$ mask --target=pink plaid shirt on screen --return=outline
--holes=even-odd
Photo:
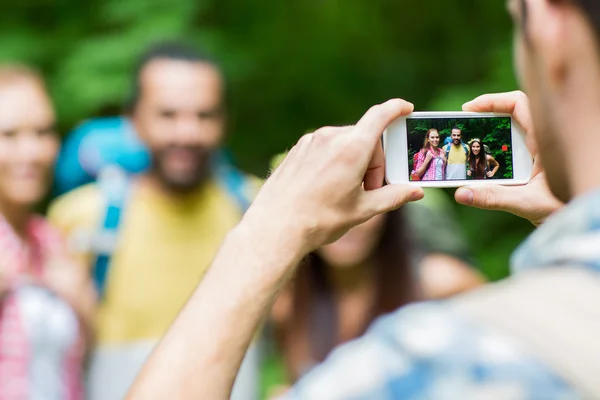
[[[426,181],[430,181],[437,180],[435,175],[436,171],[435,163],[433,162],[435,158],[442,158],[444,151],[440,148],[438,148],[437,155],[431,147],[428,151],[431,153],[434,158],[430,163],[427,169],[424,174],[421,178],[421,180]],[[417,154],[417,161],[414,167],[415,172],[424,164],[426,156],[426,152],[422,148]],[[442,168],[442,181],[445,177],[445,165]]]

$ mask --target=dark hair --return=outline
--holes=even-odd
[[[473,139],[469,144],[470,150],[468,160],[469,167],[473,172],[473,177],[482,177],[485,175],[486,163],[486,158],[487,156],[485,150],[484,145],[481,140],[477,139]],[[479,143],[480,147],[480,152],[476,157],[473,152],[472,147],[475,142]]]
[[[164,42],[150,46],[141,56],[138,60],[133,73],[133,83],[126,107],[129,112],[134,110],[141,96],[141,84],[140,80],[142,72],[147,65],[153,61],[160,59],[174,60],[179,61],[186,61],[192,63],[205,63],[213,66],[220,71],[223,71],[217,61],[207,53],[194,47],[178,42]]]
[[[454,125],[451,130],[451,131],[456,130],[457,130],[461,131],[462,134],[462,131],[457,125]]]
[[[277,331],[278,345],[285,351],[293,345],[288,341],[300,332],[308,335],[309,350],[313,359],[321,362],[335,346],[338,332],[338,326],[333,289],[326,273],[326,264],[317,253],[313,253],[300,265],[294,284],[292,314],[290,320]],[[421,299],[410,255],[410,240],[405,229],[405,220],[402,209],[386,214],[381,238],[373,252],[376,271],[376,299],[370,317],[362,328],[363,334],[371,322],[379,316],[393,311],[406,304]],[[291,378],[297,379],[298,375]]]

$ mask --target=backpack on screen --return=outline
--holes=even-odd
[[[451,146],[453,144],[449,144],[445,146],[444,147],[444,148],[446,160],[448,160],[449,154],[450,154]],[[467,144],[461,142],[461,144],[466,156],[468,157],[470,151],[468,145],[465,145]]]

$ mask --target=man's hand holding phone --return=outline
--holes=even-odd
[[[535,158],[531,180],[526,185],[511,187],[491,184],[483,186],[464,187],[457,190],[454,197],[458,203],[484,209],[506,211],[531,221],[536,226],[541,224],[549,216],[564,205],[553,196],[548,187],[537,153],[533,124],[530,111],[528,98],[523,92],[515,91],[516,92],[483,95],[464,105],[462,110],[472,112],[490,112],[511,114],[524,130],[526,137],[526,144],[530,153]]]
[[[391,122],[410,113],[414,105],[403,100],[395,99],[371,108],[353,127],[325,127],[302,137],[267,181],[241,224],[255,230],[257,225],[262,226],[269,225],[267,230],[288,236],[293,233],[305,242],[302,250],[308,252],[338,238],[348,229],[377,215],[397,208],[409,201],[420,199],[423,195],[422,189],[406,185],[391,185],[382,187],[384,180],[385,161],[380,142],[382,133]]]

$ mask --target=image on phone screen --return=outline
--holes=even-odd
[[[513,179],[513,146],[511,132],[511,117],[467,117],[461,118],[406,118],[409,181],[457,181],[462,180]]]

